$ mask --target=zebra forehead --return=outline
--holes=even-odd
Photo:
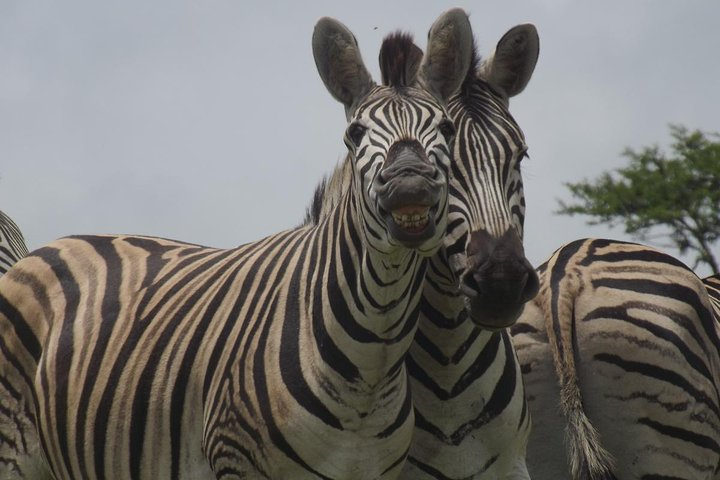
[[[368,95],[362,104],[357,107],[355,118],[364,117],[393,130],[400,128],[412,126],[419,124],[427,124],[427,118],[439,115],[445,115],[445,110],[432,94],[418,86],[397,88],[384,86],[376,86]]]

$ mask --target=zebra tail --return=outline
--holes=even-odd
[[[616,480],[612,455],[602,446],[599,433],[587,416],[584,408],[581,389],[579,384],[575,349],[576,341],[574,306],[574,301],[581,289],[579,280],[575,274],[566,270],[564,265],[555,265],[556,269],[562,268],[562,275],[548,268],[552,275],[550,283],[545,282],[545,292],[541,292],[545,309],[545,318],[550,320],[550,324],[546,324],[550,344],[553,355],[554,366],[560,387],[560,409],[566,420],[566,446],[571,478],[578,480]]]

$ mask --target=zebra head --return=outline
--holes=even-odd
[[[424,56],[408,36],[398,35],[384,42],[380,55],[385,85],[376,85],[364,65],[354,36],[344,25],[330,18],[322,18],[316,26],[313,38],[313,51],[320,76],[331,94],[344,105],[348,124],[344,139],[347,146],[352,208],[367,242],[376,250],[387,253],[403,248],[417,249],[422,256],[429,256],[437,251],[446,232],[447,220],[447,182],[454,128],[444,106],[461,84],[472,59],[472,34],[467,17],[462,10],[452,10],[441,16],[430,31],[428,54]]]
[[[533,25],[519,25],[507,32],[499,42],[494,53],[482,63],[476,58],[458,94],[450,102],[449,111],[458,129],[449,183],[449,231],[445,242],[450,266],[465,296],[467,309],[472,320],[481,327],[493,329],[506,327],[514,323],[526,302],[536,295],[539,283],[537,275],[525,256],[522,241],[525,204],[521,172],[521,160],[528,155],[523,133],[508,110],[509,98],[521,92],[528,83],[537,61],[539,50],[539,37]]]

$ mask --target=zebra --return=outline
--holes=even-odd
[[[443,106],[462,81],[472,58],[472,34],[466,14],[457,8],[440,16],[430,29],[427,55],[384,44],[393,86],[376,85],[364,65],[354,36],[341,22],[325,17],[316,24],[312,41],[315,63],[328,91],[344,105],[348,126],[344,138],[349,151],[343,167],[352,172],[349,188],[321,224],[296,228],[230,250],[217,249],[152,237],[109,235],[66,237],[32,252],[0,280],[0,477],[43,479],[111,478],[174,479],[339,479],[396,478],[406,457],[412,433],[413,412],[403,359],[415,332],[427,258],[437,252],[447,229],[447,181],[454,128]]]
[[[539,40],[535,26],[526,24],[513,27],[500,40],[493,55],[481,65],[476,54],[462,87],[449,104],[449,112],[457,128],[450,179],[450,221],[444,248],[432,258],[423,289],[419,327],[406,360],[414,405],[416,423],[409,456],[400,478],[423,479],[529,478],[525,464],[525,450],[530,424],[519,364],[506,327],[516,319],[524,303],[537,292],[538,281],[534,269],[525,258],[521,241],[525,207],[520,165],[527,152],[524,135],[508,110],[508,99],[521,92],[529,81],[538,58]],[[348,173],[338,170],[320,183],[306,215],[306,223],[317,223],[328,213],[348,184]]]
[[[12,219],[2,211],[0,211],[0,276],[4,275],[9,269],[13,265],[21,258],[28,254],[28,250],[24,238],[20,229]]]
[[[528,446],[528,467],[535,479],[720,479],[720,317],[713,311],[706,286],[718,285],[717,278],[702,282],[687,266],[671,256],[647,246],[605,239],[579,239],[559,248],[540,269],[540,291],[513,328],[513,338],[521,363],[534,426]]]

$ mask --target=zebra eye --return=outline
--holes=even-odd
[[[447,143],[451,141],[454,136],[456,132],[455,126],[454,126],[453,122],[447,119],[444,119],[439,123],[438,128],[440,132],[444,137]]]
[[[354,122],[350,125],[349,125],[346,131],[346,136],[356,147],[359,146],[365,133],[367,130],[367,128],[358,122]]]

